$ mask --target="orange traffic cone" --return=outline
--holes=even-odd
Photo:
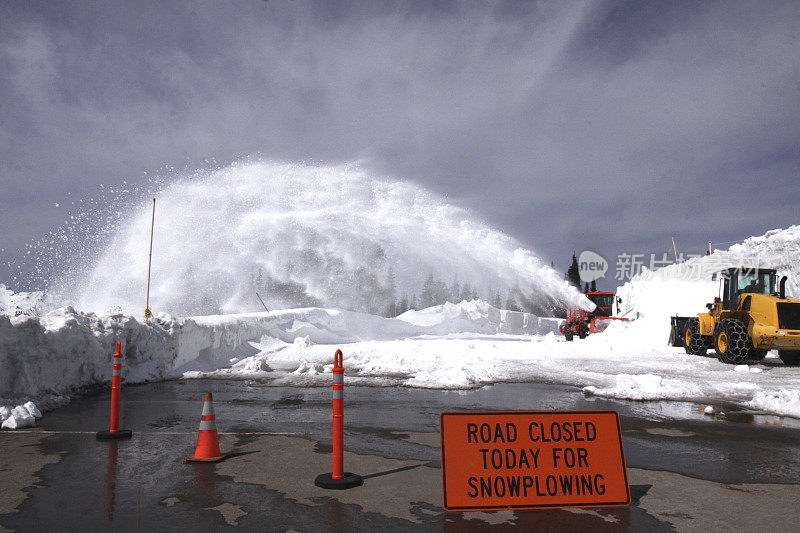
[[[225,458],[229,454],[221,454],[219,444],[211,393],[207,393],[204,402],[195,454],[185,459],[186,462],[216,462]]]

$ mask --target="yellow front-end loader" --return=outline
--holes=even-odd
[[[787,277],[782,278],[776,292],[777,270],[739,267],[727,269],[714,274],[713,279],[720,279],[720,296],[715,298],[713,302],[706,305],[709,311],[693,317],[673,317],[669,344],[685,347],[686,352],[693,355],[703,355],[713,346],[720,361],[729,364],[739,364],[746,360],[759,360],[764,358],[768,350],[776,349],[785,365],[800,365],[800,300],[786,296],[785,289]]]

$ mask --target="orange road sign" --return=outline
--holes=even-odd
[[[585,507],[630,505],[630,495],[619,418],[616,411],[496,411],[492,412],[443,412],[440,417],[441,445],[444,509],[454,511],[557,507]]]

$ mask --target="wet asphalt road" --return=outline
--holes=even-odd
[[[724,406],[725,420],[702,415],[702,405],[674,402],[624,402],[587,397],[574,388],[540,384],[503,384],[467,392],[394,388],[347,387],[345,397],[346,449],[367,478],[364,486],[346,497],[313,487],[314,475],[330,470],[330,388],[273,387],[252,381],[180,380],[123,388],[122,427],[134,430],[133,439],[116,443],[96,442],[94,432],[108,427],[108,392],[78,400],[46,416],[35,430],[0,433],[3,464],[0,485],[6,495],[0,501],[0,530],[213,530],[233,528],[275,531],[420,530],[524,529],[549,531],[590,530],[626,531],[691,530],[703,520],[689,509],[695,502],[679,503],[676,496],[695,489],[699,499],[718,490],[726,502],[712,501],[735,525],[730,509],[775,490],[775,494],[800,496],[800,432],[795,421],[743,412]],[[495,513],[445,513],[441,508],[438,417],[443,410],[486,410],[613,409],[619,411],[634,501],[631,507],[588,510],[506,511]],[[220,464],[186,465],[181,460],[193,451],[203,398],[208,391],[213,392],[223,451],[233,451],[235,456]],[[776,531],[800,518],[795,506],[777,510],[768,506],[751,512],[762,513]],[[751,484],[767,484],[771,487],[750,490]]]

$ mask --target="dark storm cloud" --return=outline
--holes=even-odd
[[[305,3],[272,1],[188,3],[67,3],[3,2],[0,8],[0,245],[8,252],[57,225],[65,217],[64,196],[93,194],[99,183],[134,181],[163,165],[198,166],[207,158],[222,162],[253,153],[284,160],[343,161],[357,159],[390,176],[412,179],[451,197],[563,267],[573,249],[593,248],[607,254],[666,250],[673,234],[690,251],[700,251],[708,240],[727,241],[800,222],[800,15],[795,3],[587,2],[494,3],[424,2]]]

